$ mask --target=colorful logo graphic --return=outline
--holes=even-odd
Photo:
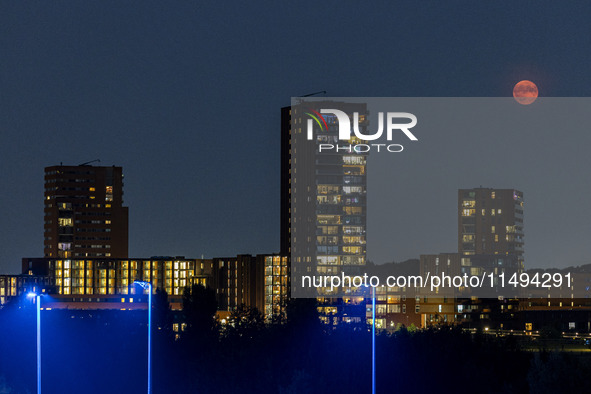
[[[313,109],[307,108],[308,111],[311,111],[309,112],[305,112],[305,114],[310,116],[317,123],[321,130],[322,131],[328,131],[328,128],[327,123],[323,116],[319,113]]]

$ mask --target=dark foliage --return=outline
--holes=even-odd
[[[293,300],[287,307],[287,317],[274,324],[263,324],[263,318],[257,309],[242,307],[230,315],[225,326],[218,324],[214,318],[216,309],[215,294],[209,289],[194,287],[184,293],[184,311],[175,317],[168,306],[166,293],[158,293],[154,298],[153,393],[356,393],[369,392],[371,383],[371,333],[365,328],[346,326],[330,329],[319,323],[315,302],[310,300]],[[376,338],[377,388],[378,393],[400,392],[517,393],[559,392],[558,388],[570,387],[581,389],[587,385],[585,378],[591,372],[588,363],[578,357],[522,352],[514,339],[467,334],[458,329],[438,328],[413,332],[402,328],[393,334],[380,333]],[[92,312],[54,310],[42,312],[43,340],[43,393],[139,393],[145,391],[147,324],[145,311],[114,311]],[[8,306],[0,311],[0,388],[12,389],[11,393],[35,392],[35,321],[34,306]],[[185,329],[176,340],[172,324],[186,322]]]

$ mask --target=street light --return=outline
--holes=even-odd
[[[375,343],[376,335],[375,337],[376,317],[376,286],[371,286],[372,310],[372,326],[371,330],[372,334],[372,346],[371,344],[372,349],[371,354],[372,352],[372,394],[376,394],[376,370],[375,347]]]
[[[141,286],[144,290],[148,290],[148,296],[149,294],[148,301],[148,384],[147,393],[151,394],[151,359],[152,355],[151,346],[151,337],[152,315],[152,286],[150,282],[142,281],[137,281],[137,280],[133,283]]]
[[[34,292],[28,292],[27,297],[31,298],[35,297],[36,307],[37,334],[37,393],[41,394],[41,332],[40,309],[40,301],[43,294],[39,294]]]
[[[372,394],[376,394],[376,378],[375,345],[375,329],[376,321],[375,323],[376,315],[376,307],[375,303],[376,299],[375,294],[375,287],[372,286],[372,343]]]

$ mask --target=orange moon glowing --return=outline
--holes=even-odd
[[[522,80],[515,85],[513,91],[513,96],[517,102],[523,105],[528,105],[532,103],[537,99],[538,95],[538,89],[536,85],[532,82],[528,80]]]

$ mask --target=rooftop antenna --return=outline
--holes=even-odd
[[[311,93],[304,95],[298,97],[308,97],[317,95],[321,94],[326,95],[327,92],[325,91],[320,91],[312,93]]]
[[[100,164],[100,159],[94,159],[96,160],[92,160],[78,165],[81,166],[86,166],[90,164],[95,162],[99,162]]]
[[[326,95],[327,92],[325,91],[320,91],[312,93],[311,93],[299,96],[297,96],[297,99],[296,99],[298,103],[301,103],[301,98],[314,96],[319,95]]]

